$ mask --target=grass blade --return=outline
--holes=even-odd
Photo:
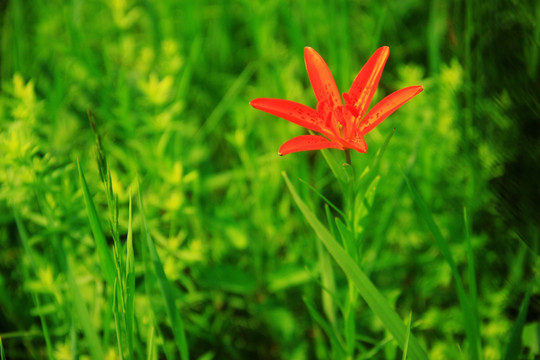
[[[36,261],[37,257],[36,257],[32,248],[30,244],[31,243],[25,228],[18,212],[14,210],[14,216],[16,224],[23,247],[30,261],[31,266],[33,271],[37,277],[38,271],[38,264]],[[55,359],[54,355],[53,348],[46,320],[44,315],[40,310],[39,316],[42,327],[43,334],[46,344],[47,349],[47,353],[50,359]],[[39,298],[39,294],[32,291],[32,297],[34,302],[38,308],[41,308],[41,304]]]
[[[467,246],[467,258],[468,264],[467,269],[469,289],[470,307],[471,307],[472,323],[474,326],[474,334],[473,343],[470,345],[475,347],[478,354],[481,354],[482,350],[480,332],[480,324],[478,310],[476,276],[474,256],[470,234],[470,227],[466,208],[464,208],[464,212],[465,238]]]
[[[221,100],[208,117],[205,122],[198,131],[195,138],[199,141],[204,141],[209,134],[211,134],[230,106],[233,101],[245,87],[251,77],[255,71],[255,63],[249,63],[237,78],[231,85]]]
[[[307,186],[317,195],[329,206],[339,214],[344,219],[346,219],[346,215],[338,208],[327,198],[313,186],[304,180],[302,179],[298,179]]]
[[[511,360],[519,358],[519,355],[521,351],[521,342],[522,334],[526,319],[529,305],[532,286],[529,286],[528,290],[523,301],[520,311],[512,329],[510,334],[510,338],[505,351],[504,360]]]
[[[49,357],[49,359],[55,359],[54,353],[48,326],[44,315],[41,310],[40,312],[39,310],[39,316],[42,327],[43,335],[45,339],[47,349],[47,353]],[[41,308],[41,303],[39,299],[39,294],[35,293],[32,293],[32,297],[37,307],[37,308]]]
[[[129,198],[129,214],[128,223],[127,244],[126,267],[126,290],[125,321],[129,358],[134,359],[134,310],[135,288],[135,280],[134,257],[133,245],[132,228],[132,200],[131,191],[130,189]]]
[[[118,350],[119,355],[122,360],[124,359],[123,354],[124,354],[124,350],[122,338],[122,334],[121,315],[120,315],[122,311],[121,307],[118,303],[119,301],[119,297],[113,295],[113,304],[112,309],[114,317],[114,320],[116,331]],[[118,294],[118,279],[115,279],[114,290],[114,294]]]
[[[322,295],[322,304],[324,312],[331,325],[335,328],[336,326],[336,309],[333,297],[335,294],[335,282],[334,273],[330,257],[323,247],[321,243],[317,241],[317,251],[319,259],[320,268],[321,282],[323,287],[321,297]],[[328,220],[330,225],[332,220],[329,207],[325,206]]]
[[[68,261],[67,268],[67,278],[72,297],[72,301],[74,308],[73,314],[75,314],[85,336],[92,359],[101,360],[105,358],[99,338],[90,317],[87,307],[86,307],[79,287],[73,274],[71,265]]]
[[[345,190],[344,186],[348,183],[347,175],[343,168],[343,163],[339,163],[328,149],[322,149],[321,152],[332,172],[340,184],[343,189],[341,190]]]
[[[349,255],[345,251],[316,217],[315,215],[300,198],[298,194],[285,173],[282,174],[291,193],[296,203],[308,222],[314,230],[318,237],[338,264],[355,285],[357,287],[360,294],[377,317],[381,320],[385,327],[392,335],[402,349],[404,349],[407,336],[407,330],[402,321],[396,313],[390,306],[387,301]],[[417,359],[427,359],[426,354],[415,337],[411,335],[409,341],[410,353],[412,358]]]
[[[313,305],[305,297],[303,300],[306,305],[311,316],[316,322],[325,332],[329,338],[331,345],[335,355],[340,354],[335,358],[342,358],[346,355],[344,345],[341,339],[337,335],[331,325],[327,323],[324,319],[317,311]]]
[[[81,185],[83,192],[91,229],[93,233],[100,262],[104,275],[111,288],[114,288],[116,273],[114,261],[110,250],[107,244],[95,206],[91,196],[79,161],[77,161],[78,168]]]
[[[156,357],[154,355],[155,353],[155,349],[154,332],[155,334],[154,328],[152,325],[149,330],[149,335],[148,337],[149,339],[147,343],[147,360],[152,360]]]
[[[165,301],[166,311],[171,323],[176,345],[180,354],[181,359],[187,360],[189,357],[188,347],[183,323],[175,303],[175,298],[173,291],[164,271],[162,262],[161,262],[154,243],[152,239],[147,225],[141,191],[139,189],[139,201],[142,220],[143,232],[149,252],[150,259],[153,265],[162,295]]]
[[[458,270],[455,263],[448,243],[442,234],[439,228],[435,222],[431,213],[421,195],[411,182],[407,175],[403,173],[404,178],[408,186],[414,201],[418,207],[421,218],[423,219],[433,236],[436,244],[451,269],[454,280],[458,298],[464,319],[465,331],[469,344],[469,358],[474,360],[479,358],[480,355],[476,345],[479,341],[478,327],[470,301],[465,290]]]
[[[367,185],[374,181],[374,179],[378,174],[382,158],[395,132],[395,127],[387,137],[382,145],[377,151],[374,157],[369,164],[364,170],[360,176],[359,180],[356,185],[355,193],[358,194],[360,193],[359,189],[365,189],[365,193],[371,188]],[[364,193],[362,197],[363,199],[366,195]]]
[[[403,352],[402,360],[406,360],[408,354],[409,338],[410,340],[411,330],[412,316],[412,312],[410,312],[407,326],[407,333],[405,345]]]

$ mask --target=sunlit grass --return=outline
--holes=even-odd
[[[119,1],[10,3],[2,10],[0,71],[0,357],[8,359],[122,358],[126,359],[227,358],[402,358],[405,348],[407,357],[493,359],[538,356],[538,234],[531,210],[523,213],[520,227],[511,223],[517,204],[498,196],[494,186],[510,176],[510,164],[520,160],[528,143],[516,141],[523,104],[534,105],[529,94],[538,65],[538,51],[525,46],[538,38],[538,5],[523,4],[506,12],[477,3],[400,1],[393,4],[295,1],[235,2],[190,1],[152,2]],[[394,90],[421,83],[425,90],[367,136],[368,154],[352,154],[353,173],[342,165],[346,157],[339,151],[301,153],[278,157],[278,147],[303,129],[250,108],[249,101],[257,97],[284,98],[315,106],[315,100],[301,59],[304,46],[312,46],[325,56],[340,89],[346,89],[368,56],[381,45],[389,45],[392,53],[373,103]],[[505,54],[523,54],[523,75],[515,65],[521,99],[507,83],[496,89],[491,81],[501,75],[494,57],[486,56],[489,14],[523,32],[524,42],[507,42],[502,31],[494,41],[515,46],[514,51],[499,50]],[[350,207],[342,196],[349,175],[358,176],[358,196],[354,199],[355,223],[347,224]],[[319,243],[321,236],[334,246],[334,254]],[[288,174],[288,187],[280,173]]]

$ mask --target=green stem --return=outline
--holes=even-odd
[[[346,163],[345,167],[348,167],[348,185],[343,194],[345,204],[349,217],[348,216],[347,226],[350,231],[351,240],[350,241],[353,246],[348,248],[348,252],[354,261],[358,263],[358,253],[356,244],[355,221],[355,215],[356,179],[354,169],[352,165],[350,149],[346,149],[345,152]],[[345,314],[345,335],[348,355],[352,358],[357,345],[357,336],[355,323],[356,319],[355,309],[357,308],[356,286],[352,279],[348,278],[349,292],[347,310]]]
[[[345,159],[347,164],[352,165],[351,160],[350,149],[346,149],[344,150],[345,154]]]

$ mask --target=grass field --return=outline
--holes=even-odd
[[[540,130],[540,5],[533,0],[519,1],[281,1],[33,1],[0,1],[0,359],[474,359],[537,359],[540,355],[540,206]],[[352,152],[349,166],[344,151],[333,149],[277,155],[281,144],[307,130],[249,106],[250,100],[263,97],[286,99],[315,107],[316,101],[304,64],[304,46],[314,47],[326,61],[340,90],[345,92],[372,53],[385,44],[391,52],[372,105],[397,89],[420,84],[424,90],[367,135],[368,153]]]

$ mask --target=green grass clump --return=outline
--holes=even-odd
[[[531,0],[515,3],[407,0],[391,3],[285,1],[94,1],[1,3],[0,11],[0,358],[191,359],[434,358],[535,359],[540,353],[538,315],[538,174],[538,55],[540,6]],[[303,129],[250,108],[249,101],[258,97],[274,97],[316,105],[302,60],[304,46],[314,47],[327,61],[341,90],[346,88],[374,50],[384,44],[392,50],[374,102],[393,91],[411,85],[423,85],[425,90],[367,136],[368,154],[352,153],[352,167],[343,167],[344,153],[335,150],[277,156],[278,147]]]

